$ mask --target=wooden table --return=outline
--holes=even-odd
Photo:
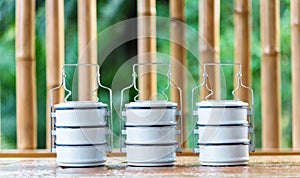
[[[300,156],[296,155],[290,156],[252,156],[248,166],[220,167],[214,167],[200,166],[196,156],[179,156],[175,166],[169,167],[130,167],[126,166],[125,157],[110,157],[106,163],[106,166],[85,168],[64,168],[58,167],[55,161],[55,158],[0,158],[0,176],[3,177],[7,176],[12,177],[46,176],[50,177],[55,176],[128,176],[150,176],[179,177],[202,176],[225,177],[236,177],[281,176],[300,177]]]

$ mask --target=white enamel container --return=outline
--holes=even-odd
[[[173,164],[176,160],[176,151],[178,146],[174,144],[172,145],[173,144],[169,145],[127,145],[126,148],[126,157],[128,164],[128,165],[135,166],[166,166],[173,165]]]
[[[176,113],[177,103],[170,102],[164,101],[136,101],[138,102],[133,102],[126,104],[125,103],[126,113],[126,118],[127,116],[126,125],[129,126],[131,125],[136,126],[142,126],[163,125],[176,125]]]
[[[242,165],[246,165],[248,162],[250,158],[249,157],[249,146],[248,144],[244,144],[236,145],[238,144],[234,144],[232,145],[218,145],[212,146],[214,145],[206,146],[200,146],[200,155],[199,160],[201,165],[216,166],[225,166]]]
[[[231,124],[229,125],[236,124],[248,124],[247,117],[247,113],[248,103],[232,100],[210,100],[208,101],[203,101],[196,104],[199,118],[197,124],[200,125],[221,125]]]
[[[87,144],[97,144],[106,143],[106,137],[108,133],[108,132],[106,127],[92,128],[62,128],[58,127],[60,128],[56,128],[56,133],[57,137],[56,140],[56,144],[66,144],[70,145]]]
[[[198,143],[202,144],[211,143],[236,143],[247,142],[249,141],[248,136],[248,129],[247,125],[243,126],[198,126],[199,132],[199,136]]]
[[[86,166],[94,166],[103,165],[106,160],[107,142],[106,137],[107,139],[108,130],[106,122],[106,115],[107,105],[100,102],[67,102],[54,105],[56,116],[55,129],[55,134],[56,138],[55,141],[57,157],[57,161],[58,165],[63,166],[79,167]]]
[[[132,102],[128,104],[125,104],[126,112],[126,120],[125,125],[126,129],[123,133],[123,135],[126,135],[126,158],[128,165],[135,166],[163,166],[172,165],[176,160],[176,152],[178,148],[177,133],[177,124],[176,119],[177,107],[177,103],[175,103],[164,101],[139,101],[135,102]]]
[[[203,165],[212,165],[216,166],[233,165],[243,165],[248,163],[249,157],[249,145],[250,143],[248,129],[247,113],[248,103],[232,100],[218,100],[214,101],[203,101],[196,104],[198,109],[197,110],[198,120],[197,124],[198,128],[195,132],[199,134],[199,138],[197,142],[199,146],[200,154],[199,162]]]
[[[69,102],[57,104],[54,106],[56,113],[56,126],[96,126],[94,125],[101,126],[105,126],[106,124],[106,120],[105,115],[107,108],[107,104],[106,104],[99,102],[84,102],[79,101],[75,102]]]
[[[57,162],[59,166],[74,167],[98,166],[99,166],[103,165],[106,160],[107,145],[105,144],[100,144],[102,145],[82,146],[58,146],[56,147],[57,157]]]
[[[126,144],[174,144],[177,142],[176,137],[176,126],[161,126],[159,127],[127,127],[126,130],[127,137]]]

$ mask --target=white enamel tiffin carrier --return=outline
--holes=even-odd
[[[106,160],[106,153],[111,152],[112,138],[111,134],[112,118],[111,110],[109,112],[107,105],[101,102],[98,102],[98,98],[95,92],[98,91],[99,87],[108,90],[110,98],[110,110],[112,107],[112,90],[102,85],[100,82],[99,66],[96,64],[64,64],[62,71],[62,81],[60,85],[50,90],[50,97],[51,129],[51,152],[57,153],[57,163],[59,166],[74,167],[97,166],[103,165]],[[68,67],[97,67],[96,78],[97,88],[91,92],[97,100],[95,101],[67,101],[68,97],[71,96],[72,92],[66,88],[66,77],[65,68]],[[53,92],[63,87],[67,94],[63,103],[53,105]]]
[[[170,86],[178,89],[180,100],[180,108],[182,105],[182,96],[181,89],[170,82],[170,63],[139,63],[133,65],[133,80],[132,84],[121,91],[121,101],[120,112],[122,115],[120,124],[121,122],[120,150],[122,152],[126,152],[126,160],[129,166],[167,166],[172,165],[176,160],[176,152],[179,152],[181,149],[180,145],[182,140],[182,136],[180,130],[182,127],[182,117],[181,110],[177,110],[179,104],[168,101],[168,98],[164,92],[169,89]],[[150,100],[142,101],[137,99],[141,92],[137,87],[136,82],[137,76],[136,67],[144,65],[160,65],[168,67],[168,86],[161,92],[165,99],[166,100],[160,100],[154,101]],[[134,101],[123,105],[124,92],[132,87],[139,93],[134,97]],[[123,137],[126,137],[125,143]]]
[[[193,135],[193,145],[195,153],[200,153],[199,160],[201,165],[216,166],[245,165],[249,162],[249,151],[255,151],[254,128],[254,99],[253,90],[243,84],[241,79],[242,75],[241,65],[236,63],[204,63],[203,84],[192,89],[193,116],[198,118],[197,125]],[[207,100],[212,94],[213,96],[214,91],[208,87],[207,82],[208,75],[206,70],[207,66],[212,66],[215,65],[236,65],[239,67],[239,71],[237,75],[237,87],[232,92],[233,96],[238,100]],[[247,103],[240,101],[238,96],[235,93],[240,87],[248,89],[251,94],[251,106]],[[196,91],[203,87],[205,87],[210,92],[205,101],[195,103],[194,96]],[[197,142],[195,139],[196,135],[198,137]],[[198,146],[194,145],[197,143]]]

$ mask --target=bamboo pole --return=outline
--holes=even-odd
[[[47,113],[46,117],[47,129],[46,135],[47,137],[47,148],[51,147],[50,146],[50,105],[49,90],[59,85],[61,81],[62,66],[64,62],[64,1],[58,0],[46,0],[46,45],[47,51],[46,49],[47,75],[47,107],[46,109]],[[53,98],[53,104],[57,104],[63,102],[64,94],[64,90],[61,89],[54,93]]]
[[[300,39],[300,29],[299,25],[300,17],[300,1],[298,0],[291,0],[291,31],[292,29],[291,38],[292,62],[292,89],[293,95],[292,93],[293,113],[293,148],[300,148],[300,96],[300,80],[299,75],[300,77],[300,47],[299,43]]]
[[[170,45],[171,65],[172,81],[178,86],[182,89],[183,99],[183,106],[180,106],[182,110],[183,118],[187,118],[188,111],[186,107],[185,108],[187,99],[186,94],[187,94],[186,87],[186,76],[185,72],[186,61],[185,38],[185,28],[184,24],[185,20],[185,9],[184,11],[185,4],[185,0],[170,0],[170,13],[171,23],[170,36],[171,40]],[[180,103],[180,99],[179,94],[177,89],[171,87],[171,99],[173,102]],[[184,119],[183,128],[182,127],[183,133],[183,138],[187,138],[188,134],[187,129],[187,124],[186,119]],[[188,145],[187,140],[183,144],[185,148]]]
[[[251,22],[251,0],[235,0],[235,61],[236,63],[240,63],[242,67],[242,82],[247,86],[251,87],[252,83],[251,57]],[[249,103],[251,102],[251,98],[250,93],[247,89],[241,88],[237,93],[240,98],[240,100]],[[237,77],[235,77],[235,84],[237,81]],[[237,71],[234,72],[237,73]]]
[[[281,81],[280,78],[280,46],[279,39],[280,35],[279,24],[280,26],[279,17],[279,0],[268,0],[270,1],[261,0],[261,6],[260,10],[261,16],[261,36],[262,58],[261,72],[262,80],[262,148],[279,148],[281,145],[281,126],[280,122],[281,116],[281,109],[280,86]]]
[[[78,63],[83,64],[97,64],[97,22],[96,11],[97,9],[96,0],[78,0],[78,54],[79,58],[78,59]],[[82,101],[91,100],[95,99],[91,93],[92,90],[96,88],[95,77],[96,73],[96,69],[87,67],[78,67],[78,99]]]
[[[220,0],[199,0],[199,36],[200,34],[199,41],[199,56],[201,65],[210,62],[219,62],[219,41],[220,33],[219,29],[220,23]],[[214,90],[214,95],[210,98],[216,99],[220,99],[220,82],[219,69],[216,67],[210,67],[207,69],[208,77],[208,86]],[[204,99],[210,92],[204,88],[201,92],[201,98]]]
[[[17,124],[17,149],[35,149],[37,145],[37,130],[36,126],[37,120],[36,87],[36,71],[35,69],[36,65],[35,56],[35,0],[17,0],[16,3],[16,82]]]
[[[156,0],[138,0],[138,58],[138,63],[151,62],[155,62],[156,60],[156,16]],[[156,99],[157,87],[157,81],[155,72],[156,68],[155,66],[140,66],[138,70],[139,70],[139,90],[141,91],[140,100]]]

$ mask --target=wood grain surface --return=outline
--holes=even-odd
[[[3,158],[0,159],[0,176],[20,177],[18,176],[29,177],[33,176],[36,177],[68,176],[71,177],[79,176],[83,176],[87,177],[92,176],[132,176],[143,177],[147,176],[164,177],[193,177],[197,176],[214,177],[261,177],[276,176],[283,177],[281,176],[297,177],[299,176],[300,168],[300,156],[261,156],[259,157],[253,156],[247,166],[216,167],[201,166],[198,161],[198,157],[179,157],[174,166],[168,167],[127,167],[124,157],[110,157],[106,163],[106,165],[101,167],[75,168],[66,168],[58,167],[54,158],[33,158],[29,159]]]

